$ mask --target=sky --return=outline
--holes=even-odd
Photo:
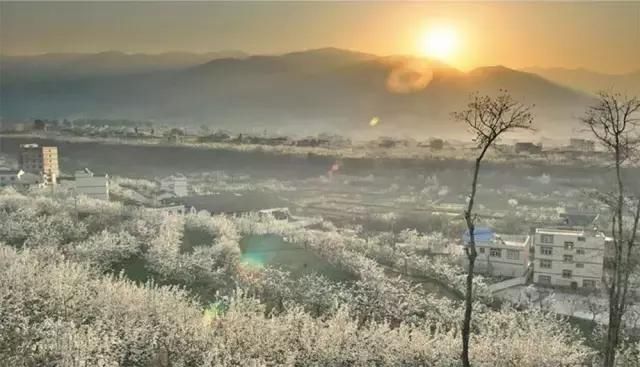
[[[330,46],[373,53],[378,55],[411,54],[421,55],[432,49],[430,34],[454,33],[445,40],[440,35],[435,41],[443,61],[463,70],[489,65],[503,65],[514,68],[537,66],[544,67],[585,68],[606,73],[624,73],[640,69],[640,1],[623,3],[559,2],[319,2],[312,2],[56,2],[0,2],[0,54],[19,55],[64,52],[98,52],[114,50],[128,52],[157,53],[172,51],[206,52],[231,49],[260,54],[282,53]],[[455,38],[454,45],[439,45],[451,38]]]

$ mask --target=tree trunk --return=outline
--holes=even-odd
[[[617,185],[617,203],[612,226],[612,233],[614,241],[615,258],[611,283],[609,291],[609,322],[605,344],[604,363],[604,367],[614,367],[620,329],[621,319],[620,291],[622,274],[625,270],[623,255],[623,216],[624,194],[624,187],[622,179],[621,164],[622,163],[618,137],[616,136],[615,142],[616,146],[614,154]]]
[[[619,333],[619,316],[617,311],[612,312],[610,311],[609,324],[607,333],[607,337],[605,346],[604,367],[614,367]]]
[[[464,317],[462,327],[462,350],[461,357],[464,367],[470,367],[469,352],[469,343],[471,328],[471,321],[473,305],[473,282],[475,261],[477,256],[475,244],[475,224],[472,214],[477,187],[478,176],[480,168],[480,163],[489,145],[488,143],[484,148],[475,163],[471,192],[467,209],[465,213],[465,219],[469,235],[469,247],[464,250],[466,254],[469,262],[468,269],[468,273],[466,278],[465,307]]]
[[[463,348],[461,358],[462,356],[463,367],[470,367],[469,352],[469,343],[471,322],[472,310],[472,300],[473,284],[475,257],[471,252],[467,256],[469,260],[469,266],[466,281],[465,308],[462,331],[462,340]]]

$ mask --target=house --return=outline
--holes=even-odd
[[[167,213],[171,215],[177,215],[196,214],[197,212],[194,207],[188,207],[184,205],[166,205],[168,206],[153,207],[147,208],[150,210]]]
[[[160,180],[160,190],[167,193],[180,197],[188,196],[189,193],[188,190],[187,178],[181,174],[175,174]]]
[[[0,121],[0,132],[12,133],[23,132],[28,131],[29,129],[25,123],[19,122]]]
[[[11,186],[17,189],[27,189],[33,187],[42,187],[45,181],[44,177],[23,171],[24,170],[6,169],[0,169],[0,187],[7,186]]]
[[[581,151],[590,152],[595,151],[595,142],[592,140],[575,138],[571,138],[569,142],[569,149],[576,151]]]
[[[291,215],[290,214],[289,210],[286,206],[281,208],[277,208],[263,209],[258,211],[259,215],[261,216],[270,215],[274,217],[275,219],[282,220],[289,219]]]
[[[542,151],[542,144],[535,144],[531,142],[519,142],[515,144],[515,153],[519,153],[540,154]]]
[[[93,175],[95,174],[86,167],[84,170],[76,171],[74,175],[75,180],[74,187],[76,194],[80,195],[84,195],[91,198],[109,201],[109,179],[108,175]]]
[[[570,228],[564,227],[562,228],[539,228],[535,230],[534,241],[535,255],[533,278],[534,282],[541,285],[560,286],[594,289],[600,287],[602,283],[605,250],[608,239],[603,233],[595,230],[588,230],[581,227]]]
[[[9,186],[13,186],[13,185],[17,180],[18,173],[24,171],[18,171],[10,169],[1,169],[0,172],[0,187]]]
[[[435,139],[431,139],[429,143],[431,149],[434,150],[442,150],[444,147],[444,140],[437,138],[433,138]]]
[[[496,234],[492,229],[484,227],[479,227],[474,230],[474,236],[476,247],[477,255],[475,267],[478,272],[494,276],[517,277],[521,277],[527,272],[529,261],[529,250],[532,239],[528,236],[512,236]],[[463,246],[469,246],[470,238],[468,230],[463,237]],[[465,255],[464,262],[468,261]]]

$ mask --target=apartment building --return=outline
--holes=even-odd
[[[56,184],[59,174],[58,151],[57,147],[53,146],[40,146],[37,144],[21,144],[20,147],[19,160],[20,170],[37,175],[42,175],[47,183]]]
[[[476,228],[474,232],[477,254],[475,268],[477,272],[494,276],[519,277],[523,276],[527,271],[529,259],[529,249],[531,241],[529,236],[514,236],[500,235],[495,233],[489,228]],[[469,239],[469,235],[467,231],[463,238],[464,245],[468,247]],[[465,255],[464,260],[466,266],[468,261]]]
[[[602,285],[604,258],[607,237],[601,232],[580,228],[537,228],[533,239],[534,249],[534,282],[541,285],[562,286],[577,288],[597,288]]]

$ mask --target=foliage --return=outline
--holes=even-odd
[[[381,365],[390,366],[416,365],[451,366],[457,363],[456,330],[435,322],[427,326],[395,325],[385,321],[359,321],[353,317],[351,305],[340,306],[328,317],[316,318],[295,305],[276,315],[265,317],[265,306],[255,299],[238,292],[226,300],[226,311],[204,317],[204,310],[183,291],[172,287],[159,287],[153,284],[137,285],[125,279],[99,275],[86,266],[67,262],[51,247],[19,251],[3,245],[0,249],[0,291],[2,326],[0,356],[2,364],[16,366],[56,365],[137,366],[230,366],[234,365],[359,366]],[[571,328],[540,312],[518,313],[506,309],[483,316],[478,323],[479,333],[475,334],[472,356],[477,366],[579,366],[590,359],[592,353],[583,346]]]
[[[440,234],[429,237],[413,232],[403,232],[399,237],[409,245],[403,249],[383,235],[364,239],[361,232],[338,228],[326,222],[320,229],[301,228],[297,223],[256,214],[239,217],[195,215],[173,216],[162,212],[82,198],[75,201],[70,196],[44,197],[41,193],[26,196],[7,190],[0,192],[0,233],[5,244],[0,246],[0,365],[21,366],[55,365],[60,366],[226,366],[237,365],[356,366],[457,365],[459,358],[455,341],[459,334],[460,303],[427,290],[409,277],[396,275],[405,263],[411,273],[428,275],[455,285],[461,274],[460,268],[414,253],[417,245],[439,248]],[[591,361],[592,354],[569,324],[538,311],[493,310],[478,302],[471,356],[475,366],[576,366]],[[238,242],[244,235],[275,234],[309,250],[354,275],[354,281],[336,282],[320,274],[305,274],[296,278],[282,269],[249,267],[242,262]],[[137,259],[150,281],[138,283],[127,278],[130,259]],[[207,233],[208,240],[197,243],[190,251],[183,251],[184,233],[195,230]],[[382,266],[377,260],[385,255],[390,266]]]

